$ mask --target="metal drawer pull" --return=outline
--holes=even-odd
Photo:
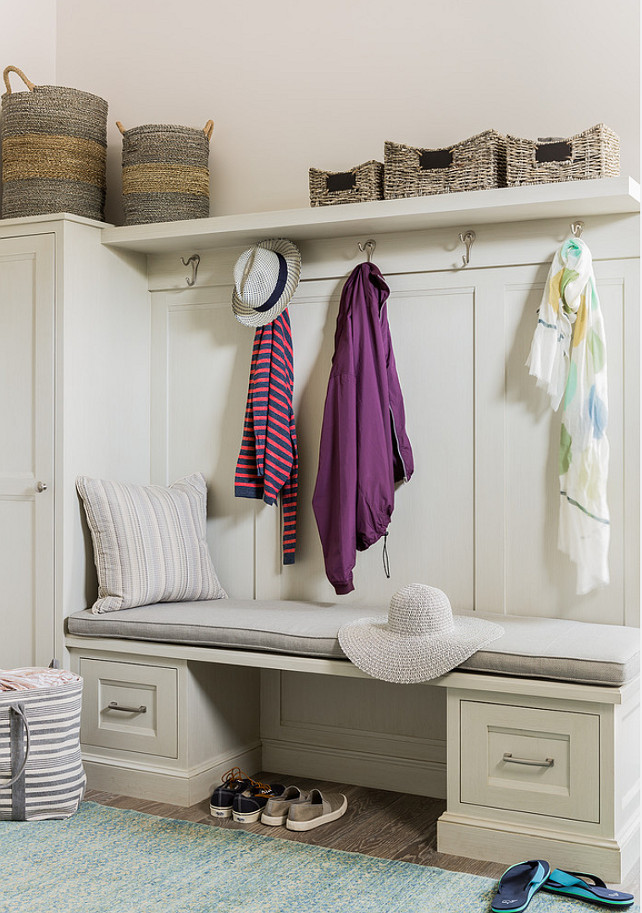
[[[116,701],[111,701],[108,705],[108,709],[122,711],[122,712],[139,713],[144,713],[147,711],[147,707],[145,705],[141,705],[137,707],[120,706]]]
[[[547,758],[544,760],[536,760],[512,757],[514,756],[510,753],[504,753],[503,758],[504,761],[518,764],[542,767],[552,767],[554,764],[554,758]]]

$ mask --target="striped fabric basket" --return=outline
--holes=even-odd
[[[2,143],[2,218],[21,217],[50,213],[67,212],[98,220],[104,220],[106,177],[106,140],[107,102],[92,94],[71,88],[44,85],[36,87],[17,67],[9,66],[3,72],[7,91],[2,97],[1,139]],[[12,72],[19,74],[29,91],[12,92],[8,76]]]
[[[122,163],[122,184],[124,219],[126,225],[209,217],[209,146],[214,124],[210,119],[203,130],[177,125],[144,125],[125,130],[119,121],[117,125],[123,136]]]
[[[450,192],[482,190],[504,186],[506,165],[505,137],[491,128],[474,136],[448,147],[433,149],[415,147],[386,141],[384,146],[385,152],[385,167],[384,192],[385,200]]]
[[[620,143],[618,135],[603,123],[568,138],[558,137],[534,140],[507,135],[507,185],[514,186],[564,181],[594,179],[619,176],[620,170]]]
[[[49,687],[40,687],[23,690],[0,691],[0,820],[28,820],[59,819],[69,817],[76,812],[84,794],[86,779],[82,763],[79,739],[82,689],[82,678],[73,675],[73,680]],[[25,673],[38,670],[18,670]]]
[[[377,200],[383,199],[383,164],[373,159],[344,172],[330,172],[313,168],[309,168],[309,181],[310,203],[313,207],[317,206]]]

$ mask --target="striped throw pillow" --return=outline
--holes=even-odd
[[[80,477],[76,481],[77,489],[82,499],[92,537],[99,586],[98,597],[92,608],[94,615],[153,603],[227,598],[213,567],[206,540],[206,483],[202,473],[196,473],[173,484],[167,488],[155,485],[145,486]]]

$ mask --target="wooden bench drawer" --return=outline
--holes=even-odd
[[[84,683],[81,737],[83,744],[144,753],[173,758],[178,757],[177,684],[177,672],[176,668],[86,658],[80,657],[80,670]]]
[[[461,768],[460,797],[462,803],[590,822],[599,822],[599,716],[588,713],[571,712],[462,700],[460,705],[461,717]]]

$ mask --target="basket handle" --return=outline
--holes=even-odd
[[[9,73],[13,72],[17,73],[31,92],[34,88],[34,83],[29,80],[21,69],[14,66],[7,66],[3,73],[4,82],[7,90],[7,94],[11,94],[12,90],[9,79]]]
[[[8,782],[0,783],[0,789],[8,788],[18,781],[22,776],[25,770],[29,757],[31,738],[29,723],[25,713],[23,704],[16,704],[14,705],[9,705],[9,710],[21,719],[25,731],[26,739],[26,748],[23,760],[19,770],[11,777]]]
[[[125,129],[120,121],[116,121],[116,125],[123,136],[126,133]]]

